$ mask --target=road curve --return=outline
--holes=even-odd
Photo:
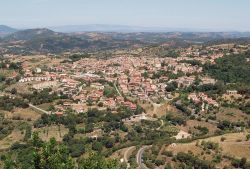
[[[136,160],[138,165],[139,165],[139,168],[144,169],[148,169],[144,163],[142,158],[143,156],[143,154],[145,150],[151,148],[149,147],[153,147],[151,145],[149,146],[144,146],[140,148],[136,156]]]
[[[124,160],[126,164],[127,168],[130,168],[130,163],[127,161],[129,161],[128,158],[129,155],[127,154],[129,153],[134,149],[137,147],[133,146],[128,148],[127,148],[124,154]]]
[[[155,130],[160,130],[160,129],[164,124],[164,122],[161,118],[160,122],[161,120],[161,125]]]

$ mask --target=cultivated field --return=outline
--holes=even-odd
[[[62,141],[64,135],[68,133],[68,129],[61,125],[62,126],[53,125],[51,126],[39,128],[35,128],[34,127],[33,132],[35,131],[39,132],[39,136],[42,140],[46,141],[51,140],[49,139],[53,137],[58,141]]]

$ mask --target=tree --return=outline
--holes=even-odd
[[[250,82],[250,63],[245,61],[248,56],[247,52],[246,54],[232,55],[222,57],[215,60],[216,64],[209,64],[211,63],[204,64],[203,69],[205,73],[215,78],[223,81],[227,83],[242,83],[249,84]]]
[[[98,151],[98,152],[102,151],[102,144],[100,142],[96,141],[95,140],[92,144],[92,148],[94,151]]]
[[[246,137],[246,141],[250,140],[250,134],[247,134]]]
[[[1,82],[5,81],[6,77],[4,75],[0,74],[0,82]]]
[[[112,160],[107,160],[102,157],[102,156],[92,153],[89,157],[81,160],[79,164],[79,169],[116,169],[120,168],[118,166],[118,161],[116,160],[110,159]]]
[[[172,169],[171,165],[170,164],[166,164],[165,167],[165,169]]]
[[[76,167],[75,163],[69,155],[69,153],[67,149],[64,145],[59,145],[57,144],[55,139],[53,138],[47,143],[45,143],[41,150],[42,151],[36,151],[34,155],[35,157],[35,162],[34,167],[38,169],[76,169]]]
[[[99,102],[98,105],[99,107],[103,107],[104,106],[103,102]]]
[[[72,158],[69,154],[69,150],[66,146],[62,144],[58,144],[53,137],[49,142],[41,143],[39,136],[38,138],[38,133],[35,132],[32,137],[32,141],[31,144],[25,145],[18,144],[13,150],[17,150],[18,149],[22,151],[17,151],[17,156],[14,161],[10,156],[2,156],[4,160],[4,169],[17,169],[22,168],[37,169],[118,169],[118,161],[113,159],[105,159],[102,155],[98,154],[99,155],[91,153],[91,155],[87,158],[76,160],[78,164]],[[78,147],[79,149],[80,142],[75,142],[77,143],[72,145],[77,147],[75,147],[78,154]],[[81,147],[83,144],[81,142]]]
[[[115,88],[109,86],[105,86],[103,94],[105,94],[103,95],[109,98],[114,98],[117,94],[117,90],[116,92]]]
[[[167,92],[172,92],[176,90],[178,86],[178,84],[174,81],[168,84],[167,85],[165,89]]]
[[[242,169],[245,165],[247,161],[247,160],[244,156],[242,159],[241,157],[240,163],[240,167],[242,167]]]
[[[164,160],[160,159],[156,159],[158,160],[155,160],[155,163],[157,166],[164,165]]]
[[[32,137],[32,145],[37,148],[41,147],[42,145],[42,141],[39,137],[38,132],[33,132]]]
[[[143,74],[142,72],[142,76],[145,78],[148,78],[149,76],[147,71],[146,70]]]
[[[17,92],[16,88],[12,88],[10,92],[12,94],[16,94]]]
[[[93,100],[90,98],[88,98],[87,101],[86,101],[88,106],[92,106],[93,104]]]
[[[14,161],[9,157],[7,157],[4,161],[4,169],[15,169],[17,166],[15,162],[16,161]]]
[[[224,120],[220,122],[219,123],[217,126],[219,129],[224,130],[230,129],[232,125],[231,124],[229,121],[225,120]]]

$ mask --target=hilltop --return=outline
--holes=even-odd
[[[38,28],[36,29],[28,29],[15,32],[11,34],[4,38],[7,40],[12,41],[17,40],[15,41],[22,40],[30,40],[34,39],[43,38],[54,36],[56,36],[60,34],[46,28]]]
[[[17,29],[9,27],[10,26],[0,25],[0,36],[4,36],[15,32],[17,31]]]

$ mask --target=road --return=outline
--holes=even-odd
[[[114,82],[114,86],[117,92],[120,96],[122,96],[119,90],[116,85],[116,82]]]
[[[128,148],[127,148],[124,154],[124,160],[126,164],[127,168],[130,168],[130,163],[128,162],[129,160],[128,161],[129,153],[130,153],[137,147],[133,146]]]
[[[151,145],[149,146],[145,146],[141,147],[137,153],[136,158],[137,163],[141,169],[148,169],[144,163],[143,164],[143,159],[142,159],[144,151],[149,148],[151,147]]]
[[[164,122],[161,118],[160,122],[161,120],[161,125],[155,130],[160,130],[160,129],[164,124]]]
[[[51,113],[42,109],[31,104],[29,104],[30,107],[39,111],[45,114],[46,114],[50,115]]]

